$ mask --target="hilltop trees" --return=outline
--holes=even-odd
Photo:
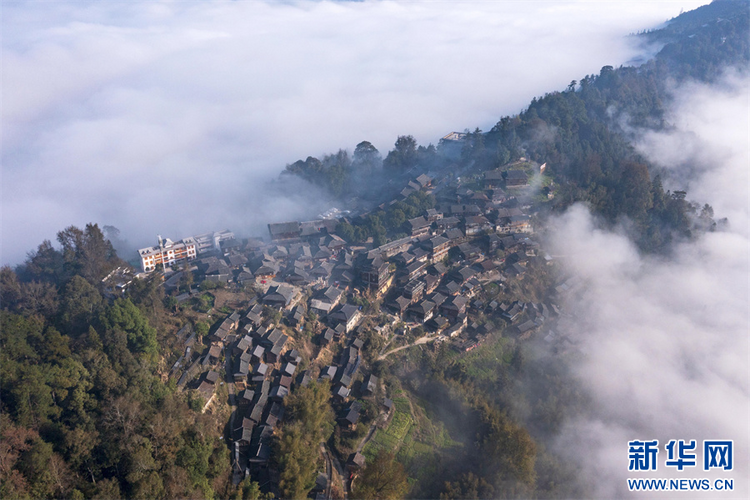
[[[356,146],[352,159],[346,150],[341,149],[336,153],[325,155],[320,159],[310,156],[304,160],[299,160],[286,166],[284,173],[295,175],[326,190],[335,197],[340,197],[350,192],[359,189],[361,183],[367,184],[368,179],[379,172],[382,162],[381,156],[376,148],[369,141],[363,141]]]
[[[96,313],[102,304],[102,298],[98,291],[90,283],[80,276],[75,276],[64,286],[60,306],[61,320],[70,327],[69,333],[74,334],[82,333],[86,331],[94,318]]]
[[[750,60],[749,24],[750,13],[743,2],[714,2],[672,20],[662,28],[640,35],[646,39],[664,45],[656,57],[638,67],[603,66],[598,75],[586,75],[578,81],[574,80],[564,89],[533,99],[526,110],[516,115],[503,117],[486,134],[477,129],[464,135],[459,156],[453,147],[439,151],[431,146],[419,146],[412,135],[400,135],[384,160],[380,176],[376,175],[379,156],[373,145],[365,141],[358,145],[348,168],[340,168],[338,159],[329,165],[312,158],[289,165],[286,170],[324,187],[334,194],[370,195],[372,200],[387,201],[374,192],[380,187],[391,187],[390,194],[400,191],[408,180],[405,174],[410,173],[415,177],[425,171],[450,166],[453,174],[473,174],[523,158],[548,165],[546,173],[558,186],[552,206],[561,211],[576,202],[586,202],[594,213],[612,225],[629,218],[627,226],[642,249],[648,251],[665,251],[672,240],[690,234],[689,203],[656,203],[672,195],[649,181],[654,175],[653,167],[630,144],[633,128],[659,129],[667,125],[665,109],[673,95],[674,83],[694,78],[703,81],[715,81],[722,73],[722,66],[745,66]],[[346,240],[360,242],[372,237],[382,241],[380,225],[391,231],[402,223],[401,212],[394,212],[385,217],[375,212],[376,219],[356,221],[341,228]],[[372,176],[352,182],[351,170],[372,171]],[[700,226],[711,228],[714,222],[707,218]],[[340,153],[325,158],[341,158]]]
[[[440,496],[441,500],[456,500],[463,499],[467,500],[489,498],[494,498],[495,488],[483,478],[469,472],[462,475],[457,481],[451,482],[446,482],[445,489]]]
[[[156,330],[148,324],[148,320],[132,302],[128,299],[116,299],[113,304],[106,308],[104,312],[99,318],[102,325],[105,329],[124,332],[127,335],[128,347],[132,352],[147,355],[153,358],[158,352],[158,346],[156,340]]]
[[[34,497],[142,497],[152,498],[197,496],[210,497],[229,466],[225,445],[211,438],[213,423],[188,409],[184,396],[177,395],[148,368],[148,363],[138,363],[138,356],[149,353],[149,340],[154,333],[131,302],[123,301],[104,308],[99,318],[91,318],[92,326],[75,340],[51,326],[48,319],[35,315],[27,318],[5,310],[0,312],[0,390],[3,394],[0,422],[0,494],[3,498]],[[83,321],[87,313],[70,315],[76,323]],[[60,325],[73,330],[64,318]],[[103,341],[96,329],[104,330]],[[72,307],[76,312],[84,308]]]
[[[35,252],[30,252],[24,265],[19,270],[23,281],[34,281],[52,283],[59,286],[63,285],[74,276],[80,276],[93,285],[97,286],[110,271],[125,262],[120,260],[111,244],[104,236],[97,224],[87,224],[84,230],[71,226],[57,233],[57,239],[61,246],[61,250],[56,250],[48,239],[44,241]]]
[[[391,171],[398,172],[402,172],[411,168],[417,164],[417,141],[410,135],[398,137],[394,145],[394,149],[389,152],[383,163],[384,168]]]
[[[354,169],[357,170],[366,175],[374,174],[382,165],[382,158],[378,150],[368,141],[363,141],[356,145],[353,155],[353,160],[352,164]]]
[[[279,485],[283,498],[305,498],[314,483],[319,453],[319,444],[330,436],[333,426],[333,411],[329,403],[330,385],[326,382],[312,382],[306,387],[299,387],[285,399],[285,407],[290,417],[289,421],[285,424],[276,442],[276,458],[280,467],[280,476]]]

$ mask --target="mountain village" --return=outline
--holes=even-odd
[[[346,493],[359,470],[366,464],[367,441],[393,418],[395,403],[372,370],[372,363],[408,347],[447,343],[455,350],[466,353],[481,344],[494,332],[484,321],[490,317],[505,324],[517,337],[527,338],[561,313],[556,301],[500,300],[508,280],[521,281],[532,267],[543,268],[554,262],[535,238],[530,198],[540,187],[530,185],[529,179],[542,174],[546,165],[520,168],[484,172],[478,190],[423,174],[409,181],[398,196],[404,200],[417,191],[434,196],[436,206],[403,224],[405,236],[373,249],[373,244],[350,245],[336,233],[342,212],[332,208],[321,220],[268,223],[269,241],[258,238],[237,239],[229,229],[175,241],[160,238],[156,246],[139,250],[143,276],[165,268],[163,287],[178,308],[194,303],[211,317],[214,324],[202,340],[189,323],[176,334],[184,352],[169,372],[181,388],[197,391],[205,402],[204,411],[217,401],[220,387],[225,386],[232,411],[230,421],[233,445],[233,467],[237,483],[248,474],[268,485],[276,480],[271,458],[273,432],[284,421],[284,397],[313,380],[328,380],[340,434],[355,431],[367,406],[369,431],[348,456],[337,456],[321,444],[328,470],[320,474],[314,494],[319,498],[330,498],[335,475]],[[218,287],[250,291],[246,308],[213,310],[203,298]],[[544,340],[564,347],[566,342],[547,327]],[[557,289],[562,293],[571,283],[561,283]]]

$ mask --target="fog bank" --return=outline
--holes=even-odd
[[[2,263],[20,263],[26,252],[67,225],[94,222],[117,226],[134,246],[151,244],[157,233],[174,238],[227,227],[240,234],[262,233],[266,221],[309,216],[320,209],[266,187],[287,163],[369,140],[385,154],[399,134],[412,134],[422,143],[435,142],[448,131],[491,127],[502,115],[518,113],[533,97],[559,88],[606,65],[621,65],[639,54],[625,39],[626,34],[653,26],[707,1],[634,3],[622,2],[249,2],[161,2],[144,3],[74,2],[4,2],[2,21]]]
[[[586,355],[574,367],[577,379],[592,396],[595,411],[567,425],[556,448],[577,462],[596,498],[628,497],[626,477],[734,478],[735,492],[721,492],[722,498],[748,498],[748,476],[750,404],[750,373],[748,368],[750,320],[750,252],[748,168],[750,164],[748,115],[749,78],[730,73],[721,85],[711,87],[692,83],[675,90],[675,106],[669,118],[675,129],[668,132],[642,134],[638,148],[670,173],[664,187],[689,189],[688,198],[713,205],[716,217],[729,217],[729,230],[705,234],[695,242],[678,245],[672,258],[643,257],[625,235],[601,230],[584,206],[575,206],[558,220],[554,249],[563,256],[570,272],[581,277],[585,285],[581,297],[567,305],[574,315],[562,327]],[[704,439],[734,439],[734,472],[703,471],[699,450],[697,467],[681,472],[664,466],[666,443],[672,439],[698,440],[698,447]],[[628,441],[659,439],[659,470],[652,473],[628,472]]]

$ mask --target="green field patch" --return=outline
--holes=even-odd
[[[381,430],[378,430],[371,440],[366,444],[361,453],[366,457],[367,461],[372,461],[381,449],[390,452],[394,450],[398,443],[393,437],[388,435]]]
[[[492,381],[497,380],[498,372],[498,367],[503,364],[509,364],[512,356],[512,349],[505,349],[509,339],[501,338],[490,339],[484,344],[479,346],[461,358],[458,362],[464,367],[467,374],[473,378],[480,380]]]
[[[418,484],[424,481],[430,481],[438,471],[439,457],[436,453],[436,449],[431,445],[414,439],[414,426],[404,440],[402,445],[396,456],[397,458],[404,466],[410,479],[417,480],[414,484]]]
[[[378,430],[375,436],[371,440],[371,442],[378,446],[388,450],[393,450],[400,442],[396,437],[390,434],[383,430]]]
[[[415,454],[424,454],[431,453],[433,449],[430,445],[416,441],[415,443],[414,441],[413,449]]]
[[[397,412],[411,413],[411,408],[409,403],[409,399],[404,397],[397,398],[393,398],[393,401],[396,408]]]
[[[388,433],[400,441],[405,437],[413,421],[409,414],[397,411],[393,417],[388,429]]]
[[[381,449],[388,451],[398,451],[413,425],[413,420],[411,416],[407,398],[397,398],[394,402],[396,410],[387,428],[385,429],[378,429],[364,448],[362,452],[368,460],[373,459]],[[402,411],[405,405],[406,411]]]

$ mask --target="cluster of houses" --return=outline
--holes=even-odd
[[[429,236],[392,257],[391,261],[396,265],[395,284],[385,304],[389,311],[406,322],[422,325],[428,330],[449,338],[459,336],[467,325],[467,308],[486,282],[498,282],[499,287],[508,276],[522,278],[526,270],[525,265],[529,258],[536,257],[539,245],[522,233],[500,237],[494,233],[455,245],[458,264],[452,269],[447,268],[442,259],[446,247],[450,247],[450,240],[443,236]],[[498,257],[498,250],[502,251],[502,256]]]
[[[434,193],[437,200],[436,207],[404,223],[402,230],[407,236],[372,250],[351,247],[335,232],[338,221],[334,219],[320,219],[315,221],[274,223],[268,225],[271,243],[252,238],[239,241],[227,230],[214,234],[213,246],[196,247],[196,255],[191,272],[195,275],[194,283],[209,282],[265,285],[273,281],[300,287],[330,284],[347,290],[360,282],[377,295],[384,295],[397,278],[388,273],[391,263],[408,267],[406,275],[412,275],[422,262],[428,264],[443,261],[451,250],[455,248],[456,256],[469,261],[479,260],[503,247],[502,237],[533,233],[531,218],[514,196],[510,196],[494,182],[497,175],[506,187],[526,185],[526,174],[521,170],[485,172],[485,190],[477,191],[461,186],[434,188],[432,179],[424,173],[412,181],[406,188]],[[185,282],[183,270],[172,274],[164,285],[167,291],[177,289]],[[187,292],[177,296],[179,301],[186,300],[191,295]]]
[[[209,400],[214,393],[219,377],[214,368],[224,356],[229,376],[233,379],[236,394],[237,410],[233,432],[235,463],[242,464],[242,471],[254,465],[264,466],[270,458],[271,441],[275,428],[284,416],[283,402],[294,384],[306,385],[311,380],[307,372],[297,370],[302,358],[297,350],[288,348],[288,336],[280,329],[263,323],[263,306],[255,300],[243,315],[235,311],[213,327],[207,339],[211,343],[200,363],[211,368],[198,379],[197,391]]]
[[[210,343],[206,352],[197,363],[208,370],[193,385],[206,399],[210,400],[220,380],[215,367],[225,355],[236,392],[237,410],[233,432],[235,464],[245,472],[263,470],[267,467],[271,451],[271,441],[275,429],[284,416],[284,399],[294,387],[308,385],[312,375],[309,370],[298,370],[302,357],[296,349],[290,347],[288,337],[282,330],[269,324],[266,306],[287,312],[287,321],[290,325],[295,320],[293,312],[300,306],[291,306],[290,286],[280,284],[269,288],[264,295],[253,301],[243,315],[235,311],[213,327],[207,339]],[[373,396],[377,389],[378,379],[370,373],[354,387],[355,380],[362,369],[362,341],[354,331],[336,363],[320,368],[318,380],[330,380],[333,400],[346,405],[338,422],[349,430],[357,425],[361,407],[351,396],[354,389],[358,397]],[[321,343],[325,344],[328,337],[332,341],[353,332],[361,314],[357,306],[343,304],[336,308],[343,296],[343,291],[330,286],[320,290],[310,302],[319,312],[329,311],[325,318],[329,325],[320,336]]]
[[[532,332],[541,328],[549,319],[560,315],[560,310],[556,303],[530,302],[516,301],[499,303],[493,300],[486,304],[480,300],[473,300],[469,305],[469,309],[474,312],[484,312],[486,315],[504,320],[511,326],[510,331],[518,335],[520,339],[530,336]],[[483,343],[488,337],[491,331],[486,324],[480,324],[472,322],[459,333],[454,344],[454,348],[460,351],[470,351]]]
[[[238,411],[234,427],[235,461],[244,470],[269,463],[273,432],[284,416],[284,398],[298,385],[307,385],[313,376],[330,381],[333,400],[339,403],[338,424],[347,429],[356,428],[362,407],[355,399],[376,394],[379,380],[363,366],[361,324],[362,308],[347,301],[347,296],[363,294],[382,299],[379,313],[389,312],[394,324],[403,324],[403,331],[417,328],[441,341],[453,340],[455,348],[468,351],[483,341],[490,332],[469,320],[471,312],[481,312],[508,321],[522,336],[543,325],[550,316],[558,313],[555,304],[482,302],[479,293],[489,281],[501,287],[507,278],[523,279],[529,259],[549,259],[531,237],[531,219],[524,207],[511,193],[529,181],[522,170],[485,172],[482,191],[458,186],[436,186],[427,174],[414,178],[400,195],[405,196],[420,190],[434,193],[437,205],[403,224],[405,237],[376,248],[348,245],[336,232],[337,220],[326,218],[314,221],[268,224],[270,240],[222,238],[227,232],[211,236],[212,247],[196,253],[191,269],[173,273],[164,283],[166,291],[182,289],[177,301],[188,299],[197,288],[184,292],[185,273],[192,273],[191,283],[212,282],[252,286],[259,292],[245,311],[230,314],[211,329],[208,350],[189,368],[207,370],[198,380],[197,389],[209,400],[219,382],[215,367],[224,357],[235,385]],[[287,325],[299,329],[313,314],[323,326],[316,339],[321,347],[338,342],[343,348],[333,363],[314,371],[297,369],[302,358],[283,331],[268,321],[267,307],[281,312]],[[173,370],[188,363],[191,344]],[[358,468],[365,458],[357,454],[349,459]]]

